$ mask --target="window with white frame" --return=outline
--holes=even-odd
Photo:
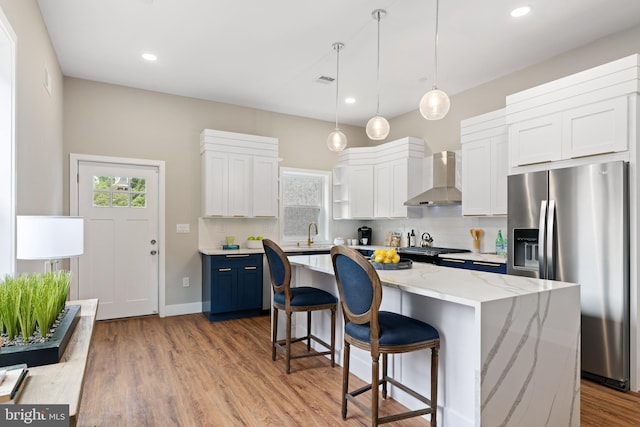
[[[311,227],[311,235],[316,243],[329,243],[331,233],[330,226],[330,172],[287,168],[281,168],[280,177],[281,189],[280,193],[281,197],[281,239],[282,243],[305,242],[308,236],[310,224],[315,223],[318,228],[318,235],[315,235],[315,228]]]

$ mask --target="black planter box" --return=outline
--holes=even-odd
[[[22,363],[26,363],[28,367],[32,367],[56,363],[60,360],[79,320],[81,305],[66,306],[68,310],[51,338],[47,342],[31,344],[20,346],[0,347],[0,366],[8,366]]]

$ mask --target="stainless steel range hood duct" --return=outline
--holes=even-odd
[[[453,205],[461,203],[462,197],[461,193],[455,186],[455,170],[456,162],[455,153],[450,151],[445,151],[433,155],[433,187],[403,203],[407,206],[422,206]]]

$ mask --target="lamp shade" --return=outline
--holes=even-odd
[[[340,152],[344,150],[347,145],[347,139],[346,135],[337,128],[330,133],[327,139],[327,145],[330,151]]]
[[[30,260],[48,260],[75,257],[83,254],[84,240],[84,221],[82,217],[57,216],[17,216],[17,259]]]
[[[450,99],[446,93],[435,88],[434,89],[426,93],[422,98],[419,105],[420,112],[425,119],[430,120],[439,120],[446,116],[450,108]]]
[[[366,133],[368,137],[372,140],[383,140],[388,136],[390,131],[390,127],[389,123],[386,118],[379,115],[376,115],[367,122],[366,129]]]

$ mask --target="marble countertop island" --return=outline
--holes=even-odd
[[[397,312],[428,322],[439,330],[441,338],[438,405],[438,424],[445,427],[516,426],[536,426],[547,425],[580,426],[579,389],[580,367],[580,287],[576,284],[443,267],[414,262],[412,268],[404,270],[378,270],[383,286],[382,309]],[[338,295],[330,255],[289,256],[294,272],[294,282],[316,286]],[[425,353],[424,358],[412,355],[394,357],[393,368],[401,380],[418,389],[429,382],[428,357]],[[370,356],[352,351],[351,371],[367,380],[370,367]],[[391,395],[406,406],[415,407],[415,402],[395,389]],[[337,326],[336,351],[342,352],[342,322]],[[329,334],[328,319],[322,319],[319,335]]]

